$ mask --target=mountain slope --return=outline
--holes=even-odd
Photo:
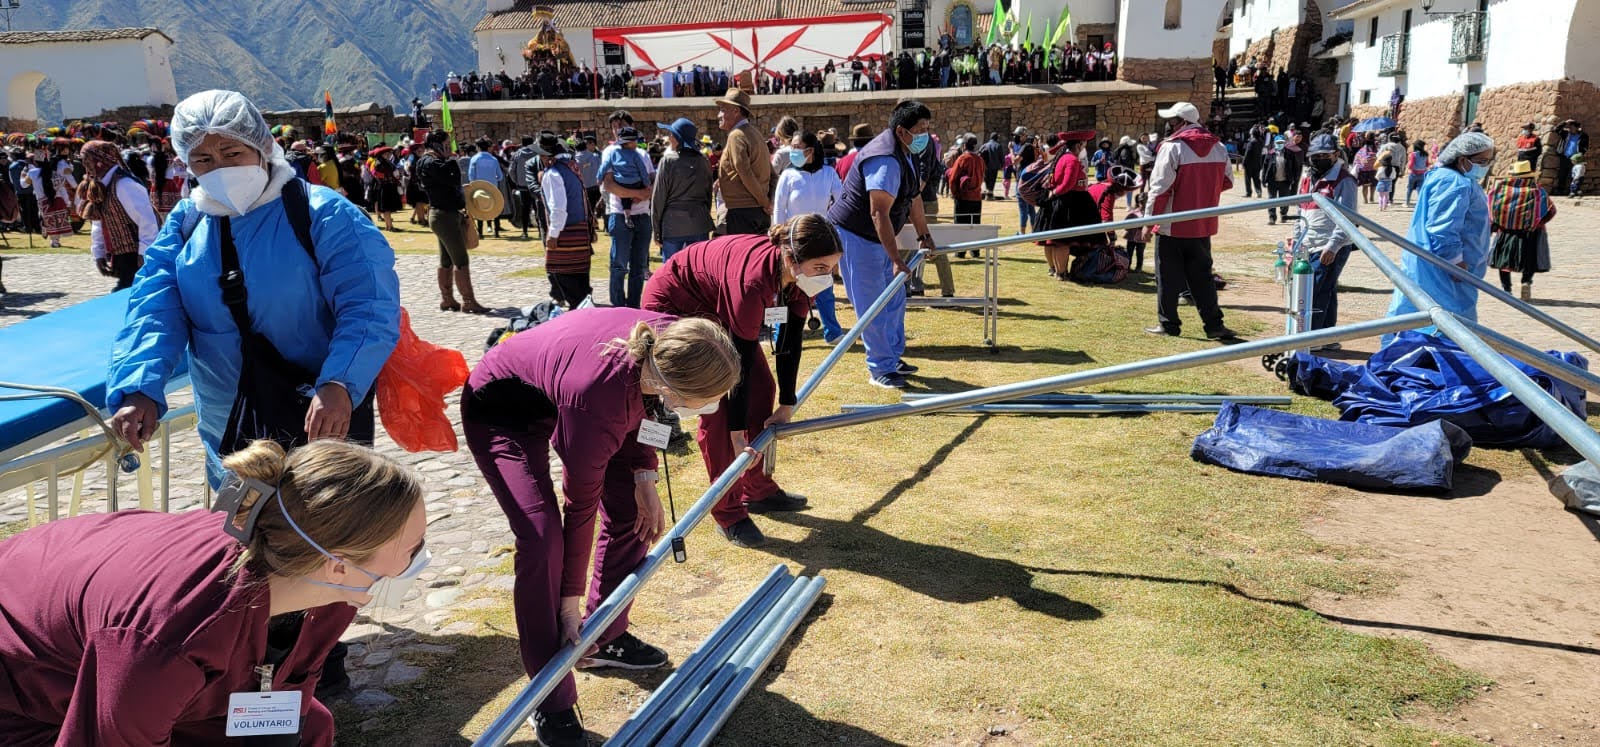
[[[400,3],[382,0],[281,0],[269,4],[254,0],[61,0],[30,3],[14,15],[15,30],[147,26],[159,28],[176,41],[171,58],[180,97],[211,88],[240,89],[266,110],[319,106],[324,88],[331,91],[337,106],[373,101],[405,110],[410,99],[427,91],[431,82],[442,81],[449,70],[465,70],[475,66],[471,29],[483,13],[487,0],[416,0]]]

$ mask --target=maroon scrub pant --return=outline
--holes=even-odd
[[[746,471],[712,510],[712,516],[721,528],[726,528],[748,517],[747,502],[763,500],[781,489],[758,465]],[[709,476],[713,481],[723,473],[736,457],[729,439],[729,430],[724,409],[728,402],[724,398],[723,407],[714,413],[699,416],[699,428],[696,436]],[[765,356],[760,356],[757,365],[747,372],[743,385],[748,387],[747,440],[754,440],[764,428],[764,423],[773,413],[776,394],[776,384]]]
[[[463,420],[466,441],[487,483],[507,517],[516,540],[514,604],[522,660],[529,677],[536,675],[554,656],[562,644],[559,616],[560,590],[565,553],[562,516],[551,475],[549,449],[554,420],[537,421],[529,431],[514,431]],[[632,534],[637,514],[632,466],[624,460],[616,457],[607,465],[600,507],[565,505],[567,521],[582,521],[599,509],[601,528],[594,552],[594,570],[588,598],[589,612],[644,560],[648,548]],[[578,700],[574,677],[569,673],[538,708],[547,714],[571,708]],[[627,631],[629,612],[626,608],[597,641],[601,646]]]

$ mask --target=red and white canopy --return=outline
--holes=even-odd
[[[891,46],[888,32],[893,18],[880,12],[821,17],[630,27],[595,28],[594,39],[624,46],[636,76],[650,76],[700,64],[715,70],[726,70],[735,75],[751,70],[781,75],[789,71],[823,66],[829,59],[838,62],[856,56],[888,55]]]

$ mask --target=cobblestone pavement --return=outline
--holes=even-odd
[[[383,612],[377,620],[361,614],[345,637],[352,644],[349,665],[354,687],[348,697],[360,709],[371,712],[396,701],[389,691],[418,679],[424,671],[395,655],[400,649],[447,653],[450,647],[416,642],[417,634],[471,635],[476,629],[475,623],[449,620],[462,608],[496,604],[473,595],[478,588],[510,589],[511,576],[493,572],[503,561],[500,550],[512,542],[506,522],[466,451],[413,454],[402,452],[379,428],[378,449],[420,471],[430,491],[426,497],[435,560],[400,610]],[[503,254],[472,259],[478,300],[496,311],[487,317],[437,311],[434,256],[423,253],[401,253],[397,261],[404,298],[417,333],[426,340],[463,351],[470,365],[478,362],[486,335],[519,307],[547,298],[547,289],[536,259]],[[1535,279],[1535,298],[1541,306],[1590,334],[1600,333],[1596,279],[1600,277],[1600,254],[1592,249],[1600,240],[1600,203],[1577,204],[1563,198],[1550,234],[1554,270]],[[0,327],[104,294],[110,284],[95,272],[86,252],[37,254],[0,250],[6,258],[4,278],[11,292],[0,309]],[[1226,303],[1277,292],[1269,278],[1272,259],[1265,251],[1288,233],[1282,226],[1269,226],[1262,212],[1225,217],[1216,241],[1218,268],[1244,291],[1223,296]],[[1391,286],[1368,261],[1355,256],[1345,271],[1340,314],[1346,322],[1379,316],[1386,310]],[[174,510],[201,505],[204,487],[202,450],[193,430],[174,436],[171,480]],[[1481,305],[1483,319],[1493,327],[1542,348],[1574,349],[1572,343],[1534,321],[1486,298]],[[104,470],[90,469],[85,478],[85,511],[104,510]],[[27,518],[23,494],[0,495],[0,524]],[[425,251],[432,237],[413,228],[390,238],[401,251]],[[1412,212],[1402,207],[1379,214],[1374,206],[1360,208],[1403,234]],[[119,484],[124,507],[135,485],[125,476]],[[1242,188],[1225,195],[1224,205],[1243,201]],[[449,412],[459,431],[456,394],[449,398]],[[528,245],[488,242],[504,253]],[[605,277],[594,276],[597,297],[605,297]],[[1257,245],[1262,252],[1230,252],[1225,248]],[[82,235],[68,244],[87,244]]]
[[[450,647],[415,641],[417,635],[471,635],[476,623],[449,620],[457,610],[497,603],[472,594],[480,588],[511,589],[511,576],[493,572],[505,561],[504,550],[513,540],[505,519],[463,444],[457,452],[411,454],[399,449],[379,426],[376,449],[418,470],[425,482],[430,545],[435,557],[400,609],[359,615],[344,639],[352,644],[348,662],[353,688],[346,696],[361,710],[372,712],[396,701],[390,691],[418,679],[424,672],[395,654],[403,649],[448,654]],[[512,256],[478,256],[471,261],[478,300],[495,311],[485,317],[438,311],[434,255],[408,253],[397,256],[403,300],[412,317],[413,328],[424,340],[463,351],[470,366],[478,363],[488,334],[519,308],[548,298],[548,287],[537,259]],[[0,327],[91,299],[109,290],[109,281],[97,274],[86,252],[39,254],[0,250],[5,258],[4,281],[10,292],[0,310]],[[204,500],[203,450],[194,429],[175,434],[172,443],[171,493],[173,511],[196,507]],[[85,473],[83,511],[105,511],[105,470],[96,466]],[[0,525],[27,519],[24,492],[0,495]],[[134,479],[124,475],[118,483],[120,507],[128,508],[137,502]],[[399,247],[431,242],[431,236],[413,229],[390,238]],[[450,395],[448,412],[459,433],[458,393]],[[595,277],[596,293],[602,298],[606,292],[604,278]],[[71,480],[62,481],[62,514]],[[43,489],[40,485],[38,506],[43,510]],[[174,405],[187,403],[187,397],[177,397]]]

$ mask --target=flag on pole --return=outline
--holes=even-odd
[[[1001,27],[1008,16],[1008,11],[1002,3],[996,2],[995,9],[991,14],[991,18],[988,30],[985,36],[984,45],[987,48],[995,43],[1001,31]]]
[[[325,98],[324,121],[323,129],[326,136],[330,137],[336,134],[338,131],[334,116],[333,105],[331,99],[331,92],[325,89]]]
[[[1053,47],[1057,46],[1067,37],[1070,25],[1071,16],[1069,8],[1064,7],[1055,30],[1049,41],[1049,45]]]
[[[455,142],[453,136],[453,125],[452,116],[450,110],[450,101],[448,92],[446,90],[441,97],[441,127],[446,133],[450,135],[450,146],[453,153],[455,150]]]
[[[1023,47],[1025,51],[1031,53],[1033,47],[1032,32],[1032,14],[1030,9],[1028,16],[1027,22],[1022,35],[1023,39]]]

